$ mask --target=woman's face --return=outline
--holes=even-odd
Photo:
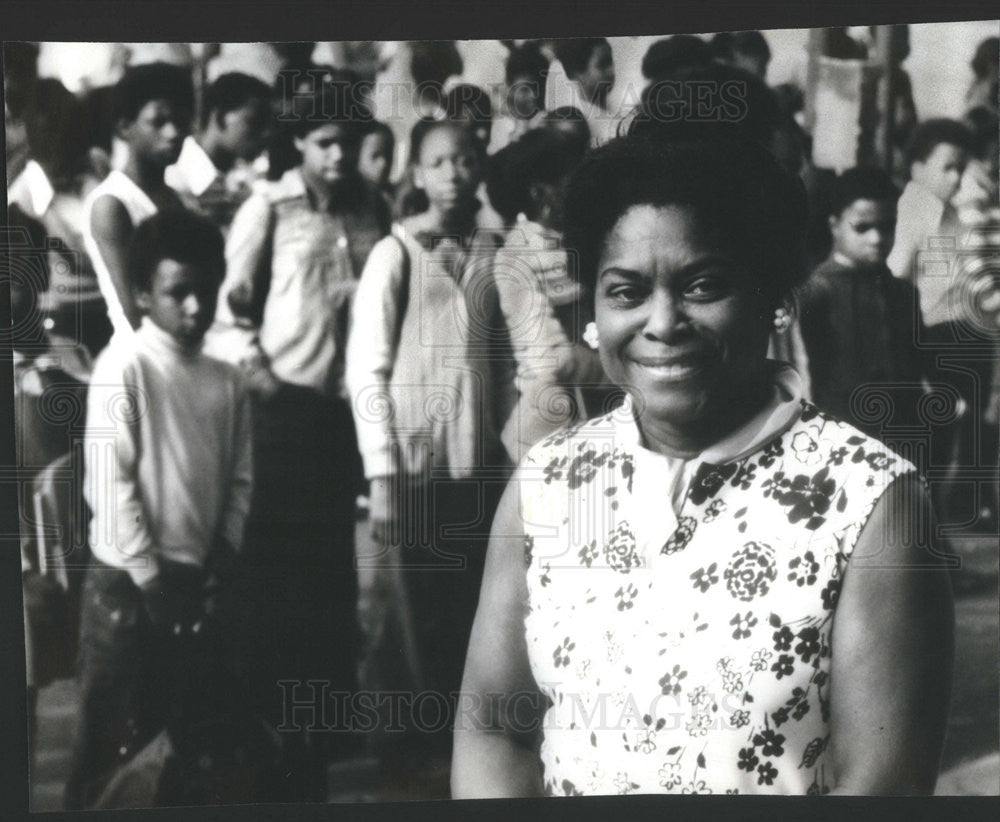
[[[724,419],[761,378],[772,319],[771,309],[756,287],[757,280],[710,231],[703,230],[689,208],[674,206],[635,205],[626,211],[608,234],[598,266],[595,288],[595,315],[602,363],[610,379],[633,395],[644,416],[670,428],[689,429],[700,421]]]

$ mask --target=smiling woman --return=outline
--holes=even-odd
[[[465,712],[457,723],[452,782],[456,797],[596,793],[919,793],[933,790],[943,735],[951,668],[952,608],[947,576],[933,545],[915,539],[930,510],[914,466],[864,434],[803,401],[798,376],[790,366],[766,359],[769,332],[787,327],[789,292],[803,279],[804,192],[764,149],[723,136],[667,142],[639,135],[622,138],[593,153],[572,179],[566,194],[567,246],[577,252],[580,280],[592,289],[601,360],[610,379],[626,392],[626,403],[610,414],[558,431],[529,450],[498,509],[463,682]]]

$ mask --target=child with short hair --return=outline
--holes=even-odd
[[[919,346],[920,334],[916,291],[910,283],[894,277],[886,264],[894,232],[898,192],[888,175],[878,169],[856,168],[842,174],[833,182],[828,220],[834,243],[829,258],[816,269],[801,296],[801,328],[808,358],[812,395],[817,406],[879,438],[885,425],[913,419],[926,369]],[[866,386],[889,399],[895,407],[887,418],[872,421],[863,392]]]
[[[563,134],[573,139],[584,151],[591,145],[591,132],[583,113],[577,108],[570,106],[562,106],[545,113],[541,124],[543,128]]]
[[[249,394],[237,369],[201,353],[202,340],[212,320],[225,268],[222,234],[207,219],[182,210],[159,213],[136,226],[126,259],[129,281],[142,321],[132,337],[114,339],[98,359],[90,385],[85,446],[85,496],[93,513],[89,540],[93,558],[83,585],[81,643],[81,720],[66,791],[66,807],[79,810],[93,804],[115,770],[163,728],[179,697],[172,641],[199,632],[206,615],[206,583],[211,572],[224,580],[242,543],[252,484]],[[210,691],[212,682],[198,682],[198,687]]]
[[[208,217],[225,233],[228,229],[236,210],[251,193],[251,188],[231,175],[238,162],[249,163],[258,157],[268,144],[272,124],[271,89],[260,80],[251,76],[234,72],[222,75],[207,87],[204,94],[200,126],[197,133],[186,137],[176,162],[165,170],[165,181],[177,192],[188,207]]]
[[[972,136],[968,129],[958,121],[942,118],[924,121],[914,131],[906,154],[911,178],[899,199],[895,239],[892,251],[886,262],[894,275],[913,283],[919,292],[923,323],[930,328],[953,320],[949,277],[937,276],[927,271],[924,264],[934,252],[928,246],[928,238],[955,233],[958,226],[957,213],[951,201],[960,186],[962,175],[972,147]]]
[[[563,133],[540,129],[531,131],[490,159],[500,161],[499,175],[508,188],[497,196],[516,217],[495,260],[496,286],[509,333],[516,366],[518,401],[502,432],[502,440],[513,462],[518,464],[530,446],[563,425],[584,420],[601,412],[603,372],[596,350],[583,341],[587,324],[592,319],[591,296],[575,278],[563,239],[562,196],[566,181],[582,160],[585,147]]]
[[[106,308],[93,267],[84,247],[83,230],[84,203],[87,195],[101,182],[90,165],[86,135],[83,126],[83,104],[56,79],[44,78],[34,84],[23,118],[31,157],[21,172],[8,187],[8,201],[19,205],[23,212],[41,223],[52,242],[44,252],[48,258],[51,280],[45,297],[49,320],[57,333],[76,338],[95,356],[104,346],[112,334]]]
[[[390,553],[380,555],[376,585],[391,604],[411,613],[400,617],[403,637],[412,629],[413,643],[383,634],[371,654],[367,687],[387,690],[432,689],[448,700],[450,725],[482,571],[486,536],[502,482],[510,466],[498,436],[512,400],[511,356],[494,282],[493,261],[500,237],[477,230],[477,191],[482,179],[482,150],[477,137],[460,122],[420,120],[412,135],[413,180],[424,197],[424,210],[393,225],[392,233],[373,248],[357,287],[348,342],[346,381],[351,396],[365,473],[371,484],[371,515],[375,543]],[[438,733],[422,736],[417,717],[406,717],[406,734],[385,734],[382,740],[422,744],[424,752],[447,752],[451,733],[442,720]],[[409,677],[399,669],[403,661],[411,664]],[[395,413],[375,413],[389,402]],[[402,575],[391,567],[395,561],[403,563]]]
[[[512,48],[505,65],[506,101],[505,109],[494,121],[488,153],[492,155],[540,124],[541,120],[545,115],[546,86],[549,69],[549,61],[542,53],[537,43],[529,41],[518,47]]]
[[[226,245],[228,269],[210,342],[212,349],[247,372],[255,403],[254,427],[256,483],[238,606],[242,611],[239,651],[257,708],[277,726],[283,722],[283,691],[274,684],[282,680],[323,680],[335,691],[355,691],[357,650],[357,577],[354,564],[356,498],[363,482],[349,394],[344,385],[345,350],[351,305],[361,271],[373,247],[388,231],[392,219],[381,195],[359,174],[358,154],[370,115],[358,103],[355,86],[337,80],[296,98],[300,116],[289,123],[299,163],[249,197],[236,215]],[[282,735],[287,755],[295,759],[288,782],[300,801],[325,799],[325,760],[334,753],[331,742],[350,744],[351,734],[329,737],[312,729],[306,736]]]
[[[455,85],[444,97],[444,109],[445,117],[468,126],[479,140],[485,155],[490,140],[493,117],[493,106],[488,93],[478,86],[464,83]]]
[[[615,83],[615,67],[610,43],[604,38],[569,38],[556,41],[555,51],[574,92],[572,104],[583,112],[590,129],[592,146],[600,145],[615,136],[617,119],[608,108],[608,96]]]
[[[135,302],[126,265],[127,250],[137,224],[160,210],[183,208],[183,203],[164,178],[166,168],[176,162],[189,129],[194,106],[193,85],[189,71],[174,65],[154,63],[130,68],[115,87],[113,97],[115,131],[128,145],[128,158],[123,170],[114,169],[89,195],[84,206],[84,243],[95,269],[114,332],[129,336],[141,320],[142,312]]]
[[[394,196],[394,188],[390,182],[390,174],[392,169],[395,146],[395,138],[391,128],[387,124],[380,121],[373,121],[361,142],[358,163],[358,167],[362,177],[375,187],[391,203]]]

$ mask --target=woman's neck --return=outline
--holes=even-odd
[[[716,411],[708,411],[692,421],[680,424],[658,419],[648,413],[637,419],[644,446],[650,450],[666,456],[692,459],[739,429],[762,410],[773,388],[768,380],[761,378],[750,383],[749,387],[723,398],[717,398],[714,403]]]

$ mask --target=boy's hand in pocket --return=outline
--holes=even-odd
[[[204,606],[206,574],[201,567],[161,559],[159,573],[141,587],[146,612],[154,628],[161,631],[177,632],[200,622],[205,614]]]

